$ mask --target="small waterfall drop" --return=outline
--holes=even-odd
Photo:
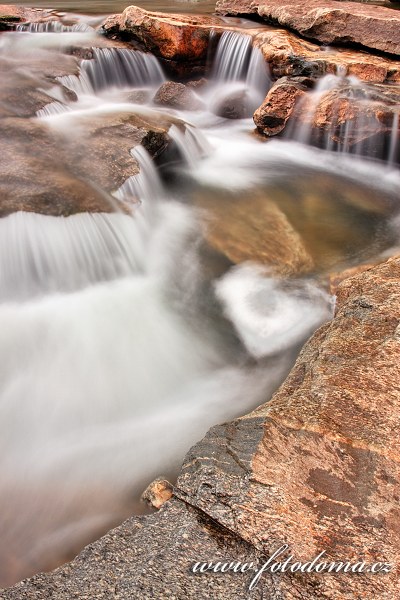
[[[165,79],[162,69],[158,61],[153,55],[139,51],[116,48],[93,48],[93,59],[85,59],[81,63],[79,76],[64,76],[59,78],[60,83],[78,94],[94,94],[108,88],[139,87],[148,87],[160,85]]]
[[[70,292],[103,281],[108,281],[128,276],[144,268],[144,241],[135,219],[122,214],[83,213],[65,217],[54,217],[23,212],[18,212],[0,220],[0,301],[23,300],[48,293]]]
[[[241,81],[246,80],[252,52],[252,36],[235,33],[237,32],[229,31],[223,33],[219,41],[214,63],[214,67],[212,73],[212,78],[219,81]]]
[[[48,104],[41,109],[36,112],[36,116],[40,118],[51,116],[53,115],[65,113],[65,112],[70,110],[70,107],[58,101],[55,101]]]
[[[130,203],[144,202],[144,208],[145,210],[156,201],[161,198],[163,190],[162,183],[157,170],[152,159],[149,154],[143,146],[139,145],[131,151],[131,155],[137,160],[140,166],[140,171],[138,175],[132,176],[113,194],[119,200]]]
[[[383,160],[389,164],[394,163],[396,155],[398,120],[398,112],[393,112],[392,126],[388,127],[377,116],[383,105],[378,106],[381,99],[379,90],[353,76],[348,76],[340,72],[336,75],[330,74],[325,76],[318,81],[315,89],[307,93],[300,101],[297,106],[295,116],[285,131],[285,137],[303,144],[317,146],[329,151],[357,156],[363,156]]]
[[[20,32],[39,33],[56,33],[79,32],[93,32],[94,30],[92,27],[84,23],[79,23],[72,25],[65,25],[58,21],[48,21],[41,23],[28,23],[20,24],[16,26],[16,31]]]
[[[392,131],[390,141],[389,156],[388,161],[389,165],[394,165],[396,161],[396,156],[399,150],[400,126],[400,112],[395,112],[393,119]]]
[[[103,49],[94,49],[94,59],[83,61],[81,67],[94,92],[110,87],[149,86],[160,84],[164,81],[164,77],[161,67],[156,58],[152,55],[139,51],[124,49],[107,48]]]
[[[211,77],[213,83],[211,99],[211,105],[218,114],[219,107],[232,97],[241,104],[245,115],[249,117],[262,102],[271,84],[268,66],[261,51],[252,45],[252,36],[230,31],[223,33],[219,41],[212,70]]]
[[[169,135],[176,145],[180,155],[187,167],[192,170],[197,168],[201,159],[209,153],[211,148],[208,141],[202,132],[189,124],[186,124],[183,131],[176,125],[172,126],[169,131]]]

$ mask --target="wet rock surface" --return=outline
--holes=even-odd
[[[297,106],[296,117],[296,122],[300,125],[309,127],[311,140],[316,145],[363,154],[379,159],[388,154],[391,146],[396,138],[400,139],[400,124],[398,118],[400,99],[400,86],[387,86],[371,85],[363,89],[348,85],[344,82],[340,87],[324,94],[315,105],[312,95],[304,98],[302,103]],[[393,154],[392,161],[397,163],[400,159],[400,154]]]
[[[225,15],[249,15],[261,17],[268,22],[280,25],[288,28],[307,38],[327,44],[355,44],[363,46],[371,50],[377,50],[396,55],[400,54],[400,16],[397,12],[384,7],[371,6],[362,3],[350,2],[338,2],[334,0],[311,0],[305,4],[296,0],[288,0],[283,3],[279,0],[271,0],[267,3],[245,0],[218,0],[217,5],[217,13]]]
[[[282,132],[291,116],[299,99],[303,97],[307,91],[307,87],[301,78],[280,78],[272,87],[268,93],[263,103],[255,112],[253,118],[258,130],[267,136],[273,136]]]
[[[247,588],[255,573],[194,575],[189,569],[198,561],[239,560],[260,565],[286,542],[296,560],[309,561],[325,550],[325,561],[340,560],[395,563],[400,549],[397,500],[400,472],[398,464],[399,384],[400,259],[395,258],[342,282],[337,291],[338,300],[335,318],[319,329],[305,346],[289,376],[270,402],[234,422],[214,427],[187,455],[172,500],[166,502],[158,513],[150,516],[133,518],[88,547],[71,563],[50,574],[38,575],[1,594],[2,600],[30,600],[80,598],[86,595],[95,600],[117,594],[121,599],[163,597],[186,598],[263,598],[272,599],[377,598],[389,600],[397,596],[397,569],[386,575],[344,575],[288,573],[276,577],[266,573],[252,592]]]
[[[71,135],[49,128],[39,121],[13,118],[0,119],[0,150],[2,157],[0,165],[0,215],[4,216],[18,210],[22,210],[58,216],[65,216],[79,212],[111,212],[119,209],[130,210],[127,206],[121,206],[110,194],[115,191],[131,176],[139,174],[139,165],[129,152],[134,146],[141,143],[153,155],[162,151],[169,142],[167,132],[171,121],[155,113],[153,117],[124,113],[117,115],[104,115],[97,119],[83,118],[70,129]],[[79,126],[79,135],[75,134]]]
[[[159,89],[153,99],[154,104],[184,110],[197,110],[201,108],[202,104],[201,100],[197,97],[191,88],[181,83],[169,81],[164,83]]]
[[[380,83],[400,81],[400,63],[398,59],[384,57],[358,50],[333,46],[328,47],[303,39],[294,33],[277,27],[266,26],[265,28],[254,32],[254,45],[259,47],[270,67],[272,76],[276,79],[285,76],[319,77],[328,73],[336,74],[339,69],[349,75],[355,75],[363,81]]]

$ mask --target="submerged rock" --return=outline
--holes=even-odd
[[[344,281],[339,287],[336,317],[319,329],[305,346],[288,378],[269,403],[233,422],[215,427],[187,455],[172,498],[155,515],[132,518],[87,548],[71,563],[49,574],[40,574],[2,593],[2,600],[38,600],[50,596],[61,600],[88,595],[94,600],[118,593],[120,599],[173,597],[182,600],[190,597],[235,599],[276,599],[364,597],[391,600],[396,597],[398,581],[395,567],[387,574],[284,573],[277,576],[267,571],[251,591],[249,586],[258,569],[285,543],[290,547],[282,560],[293,554],[293,561],[309,562],[325,551],[319,562],[381,563],[396,564],[400,548],[398,497],[400,471],[398,465],[400,413],[399,327],[400,315],[400,258],[396,258]],[[195,563],[211,561],[254,563],[244,572],[194,574],[191,570]]]
[[[196,197],[195,201],[197,205],[205,210],[205,234],[208,244],[215,250],[236,264],[247,261],[254,261],[270,267],[276,274],[287,275],[309,272],[313,267],[313,261],[306,249],[299,235],[289,222],[286,216],[268,197],[253,190],[236,196],[221,192],[205,193]]]
[[[356,2],[338,2],[334,0],[310,0],[306,4],[297,0],[287,0],[283,3],[279,0],[260,1],[238,0],[218,0],[216,9],[218,14],[229,15],[249,15],[261,17],[270,23],[275,23],[297,32],[302,36],[328,44],[356,44],[372,50],[382,51],[395,55],[400,55],[400,16],[397,12],[384,7],[373,6]]]
[[[252,116],[251,103],[251,97],[247,89],[239,89],[223,95],[222,99],[216,102],[213,111],[216,115],[229,119],[239,119],[248,118]]]

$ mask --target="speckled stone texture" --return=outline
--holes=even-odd
[[[217,5],[217,13],[225,15],[249,15],[261,17],[270,23],[278,24],[291,29],[303,36],[327,44],[356,44],[372,50],[377,50],[392,54],[400,55],[400,13],[389,8],[355,2],[339,2],[335,0],[309,0],[305,2],[298,0],[269,0],[265,2],[261,0],[218,0]]]
[[[132,518],[83,551],[74,561],[50,574],[36,576],[0,594],[1,600],[167,599],[234,600],[240,599],[296,600],[335,599],[394,600],[400,595],[397,561],[400,551],[399,469],[400,383],[400,258],[395,258],[343,281],[337,289],[338,303],[335,318],[317,331],[305,346],[289,376],[270,402],[250,414],[231,423],[214,427],[187,455],[172,499],[163,504],[159,512],[149,516]],[[378,561],[395,563],[394,572],[384,575],[361,574],[266,574],[252,592],[247,588],[255,572],[196,575],[189,570],[196,561],[238,560],[259,566],[284,543],[288,543],[296,560],[310,561],[325,549],[327,560]]]

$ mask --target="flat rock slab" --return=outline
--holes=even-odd
[[[87,548],[71,563],[49,574],[40,574],[0,593],[1,600],[141,599],[166,598],[184,600],[191,598],[293,600],[352,598],[391,600],[398,597],[399,589],[397,566],[387,575],[294,573],[275,575],[267,573],[251,592],[248,587],[255,572],[194,575],[190,568],[198,561],[231,561],[252,562],[257,568],[283,544],[288,544],[295,560],[309,561],[325,550],[327,562],[335,560],[396,563],[400,549],[398,493],[400,478],[400,442],[398,436],[400,421],[400,258],[395,258],[343,281],[337,289],[338,303],[335,318],[318,330],[305,346],[288,378],[270,402],[248,415],[228,424],[216,426],[187,455],[172,499],[166,502],[155,515],[132,518]]]
[[[291,29],[303,36],[327,44],[356,44],[372,50],[377,50],[396,55],[400,55],[400,13],[389,8],[373,6],[364,3],[348,2],[338,2],[334,0],[310,0],[306,3],[296,0],[270,0],[266,3],[262,2],[243,0],[218,0],[217,5],[217,13],[225,15],[256,15],[271,23],[275,23]]]

